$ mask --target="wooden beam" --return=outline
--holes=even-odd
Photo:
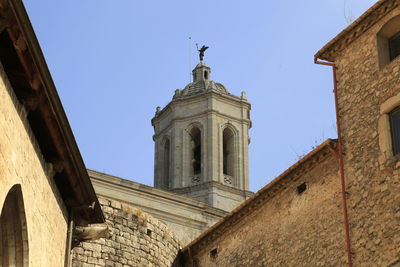
[[[54,169],[56,173],[60,173],[64,170],[66,165],[65,161],[60,158],[56,158],[52,160],[51,161],[52,166],[53,164],[53,169]]]
[[[9,25],[8,20],[4,17],[0,17],[0,35]]]
[[[18,38],[17,39],[14,44],[15,48],[20,51],[22,52],[26,50],[27,49],[27,45],[24,38],[23,38],[22,34],[19,34]]]
[[[37,109],[40,104],[44,102],[45,98],[45,93],[44,95],[43,90],[41,90],[36,94],[32,95],[28,97],[26,97],[21,101],[24,106],[27,110],[28,111],[32,111]]]
[[[30,78],[29,82],[33,90],[38,91],[41,89],[42,85],[42,81],[39,74],[36,72],[34,72],[31,79]]]

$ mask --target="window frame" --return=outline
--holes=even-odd
[[[389,54],[390,62],[399,56],[400,56],[400,29],[399,31],[388,39],[388,44]],[[398,41],[397,42],[397,47],[395,47],[394,40]],[[397,54],[395,53],[397,50]]]
[[[389,164],[396,162],[400,160],[400,154],[395,155],[393,147],[392,130],[390,119],[390,113],[397,111],[398,107],[400,110],[400,92],[385,101],[380,105],[380,114],[377,127],[378,133],[380,154],[378,158],[379,163],[383,166],[387,166]],[[397,91],[400,91],[400,87],[394,89]]]
[[[389,119],[391,138],[392,144],[393,156],[395,156],[400,155],[400,119],[398,119],[398,125],[396,125],[396,121],[395,120],[398,115],[400,118],[400,105],[399,105],[390,112],[388,113]]]
[[[394,55],[392,53],[391,43],[393,39],[397,39],[400,34],[400,14],[392,18],[385,23],[377,33],[376,39],[377,41],[377,51],[379,67],[381,69],[393,61],[398,59],[400,54]]]

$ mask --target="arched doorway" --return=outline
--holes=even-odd
[[[28,240],[26,219],[21,188],[21,185],[14,185],[10,190],[7,195],[3,205],[0,217],[0,267],[7,267],[11,266],[20,267],[26,267],[29,263],[29,257]]]

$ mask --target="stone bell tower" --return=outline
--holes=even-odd
[[[183,90],[176,89],[172,101],[162,109],[158,107],[155,116],[152,121],[155,133],[153,137],[155,144],[155,160],[154,177],[155,187],[160,188],[198,200],[208,203],[213,206],[228,211],[253,194],[249,191],[248,146],[250,139],[247,132],[251,127],[250,112],[251,104],[247,101],[244,91],[240,97],[230,94],[224,85],[210,80],[211,68],[201,61],[193,71],[193,82],[188,84]]]

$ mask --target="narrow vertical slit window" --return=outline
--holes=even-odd
[[[201,131],[196,127],[191,130],[190,134],[191,142],[191,158],[190,162],[191,164],[192,174],[195,175],[201,174],[201,151]]]
[[[169,179],[170,173],[170,142],[168,138],[165,142],[164,147],[164,168],[162,186],[163,188],[167,189],[169,188],[169,184],[170,178]]]
[[[148,229],[147,228],[147,232],[146,232],[148,236],[150,236],[151,238],[152,234],[152,230]]]
[[[307,186],[306,182],[304,182],[298,186],[297,187],[297,193],[300,195],[306,191],[307,190]]]
[[[389,113],[390,124],[391,130],[392,144],[393,150],[393,154],[396,155],[400,154],[400,106]]]
[[[234,172],[234,135],[231,129],[227,128],[223,130],[223,174],[226,175],[233,176]]]

